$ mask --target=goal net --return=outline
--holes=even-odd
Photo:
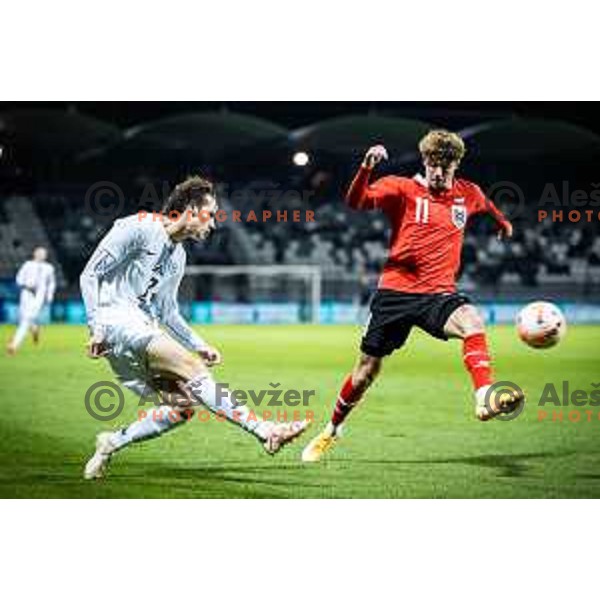
[[[193,265],[187,267],[180,298],[190,306],[190,317],[194,322],[209,323],[298,323],[307,322],[318,323],[320,319],[322,279],[320,267],[311,265]]]

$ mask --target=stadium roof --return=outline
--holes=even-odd
[[[251,116],[228,112],[208,112],[204,113],[192,113],[171,117],[131,128],[125,131],[124,136],[131,142],[141,146],[180,150],[187,149],[213,156],[225,153],[231,147],[238,148],[263,142],[275,142],[286,138],[288,132],[285,128],[266,120]]]
[[[168,165],[180,168],[192,166],[205,168],[241,166],[251,170],[258,164],[271,165],[289,161],[293,150],[305,150],[322,157],[324,161],[358,155],[373,143],[383,143],[389,149],[393,163],[411,162],[417,157],[416,148],[417,140],[430,129],[441,125],[435,118],[435,125],[425,120],[373,114],[340,116],[323,120],[291,131],[273,121],[255,116],[211,108],[210,112],[190,112],[169,116],[121,129],[114,125],[80,113],[73,108],[19,107],[0,112],[0,144],[10,148],[7,154],[17,167],[30,167],[31,172],[59,165],[58,173],[82,169],[91,176],[107,173],[107,166],[124,172]],[[574,124],[560,120],[513,118],[482,121],[482,114],[461,131],[468,141],[467,161],[478,163],[494,161],[512,163],[533,157],[541,163],[545,157],[580,157],[587,152],[594,156],[600,153],[600,135]]]
[[[552,155],[559,155],[578,154],[592,151],[600,153],[600,137],[588,130],[573,124],[556,120],[514,118],[486,123],[473,127],[473,134],[468,136],[469,145],[473,152],[488,160],[540,157]]]
[[[427,132],[435,126],[419,120],[367,115],[365,116],[351,116],[329,119],[295,131],[291,136],[294,144],[306,150],[323,151],[340,154],[349,154],[359,151],[363,153],[368,146],[378,143],[384,144],[390,153],[399,154],[415,151],[417,141]]]
[[[231,155],[235,155],[245,149],[278,144],[287,140],[288,134],[286,129],[263,119],[236,113],[224,112],[209,112],[184,114],[134,126],[124,131],[120,139],[98,151],[82,154],[81,159],[125,165],[187,164],[220,161]]]
[[[17,109],[0,114],[0,137],[15,147],[56,156],[71,156],[83,151],[113,143],[121,137],[121,133],[117,127],[92,117],[72,111],[41,109]]]

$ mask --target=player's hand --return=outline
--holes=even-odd
[[[380,161],[388,159],[388,154],[386,148],[382,145],[377,145],[368,149],[363,160],[363,165],[368,168],[373,169]]]
[[[500,240],[504,238],[509,239],[513,236],[513,226],[509,221],[505,220],[500,223],[500,228],[496,237]]]
[[[87,344],[87,354],[89,358],[96,359],[102,358],[108,354],[108,349],[102,336],[97,334],[93,334]]]
[[[198,351],[199,356],[202,358],[208,367],[212,367],[218,365],[222,363],[222,355],[217,349],[213,347],[208,346]]]

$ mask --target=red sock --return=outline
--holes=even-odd
[[[343,423],[347,416],[357,403],[362,395],[362,392],[358,390],[353,386],[352,379],[352,375],[348,375],[345,379],[337,399],[336,404],[331,419],[332,424],[337,427]]]
[[[463,360],[466,368],[469,372],[471,376],[474,388],[476,390],[485,385],[492,384],[492,376],[491,359],[488,350],[486,338],[484,333],[477,333],[464,338],[463,343]]]

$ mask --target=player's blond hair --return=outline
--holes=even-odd
[[[465,154],[465,144],[461,137],[457,134],[443,129],[429,131],[419,142],[419,149],[423,159],[429,163],[445,165],[455,161],[460,162]]]

